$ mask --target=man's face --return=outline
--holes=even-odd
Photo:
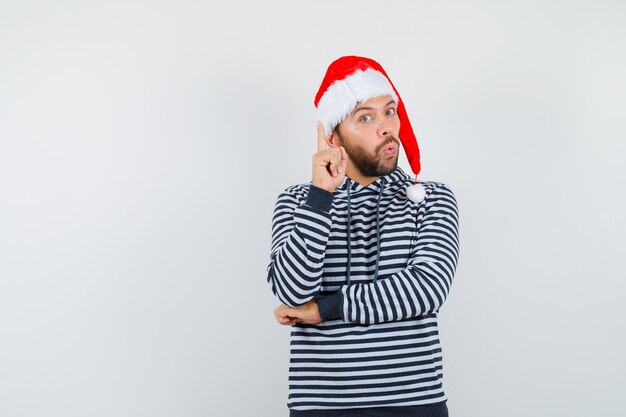
[[[394,171],[397,167],[400,144],[398,137],[400,122],[397,113],[397,105],[390,96],[380,96],[357,105],[355,109],[334,131],[340,145],[344,147],[350,160],[363,176],[370,177],[379,177]]]

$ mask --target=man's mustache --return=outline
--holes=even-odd
[[[400,141],[396,138],[392,136],[389,136],[387,140],[381,145],[379,147],[377,150],[378,153],[380,151],[390,144],[394,143],[395,144],[400,148]]]

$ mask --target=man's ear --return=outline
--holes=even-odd
[[[327,139],[327,144],[329,148],[337,148],[341,146],[339,136],[336,132],[336,130],[333,130],[333,131]]]

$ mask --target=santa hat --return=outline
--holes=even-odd
[[[412,170],[417,177],[421,169],[419,148],[403,102],[393,84],[380,64],[369,58],[354,56],[344,56],[332,62],[329,66],[315,98],[314,103],[317,108],[319,120],[323,123],[326,135],[330,134],[354,109],[358,104],[375,97],[390,95],[397,104],[397,112],[400,122],[399,138],[401,142]],[[407,196],[412,200],[418,202],[424,198],[425,190],[421,185],[415,184],[416,179],[413,186],[407,188]]]

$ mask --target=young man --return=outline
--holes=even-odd
[[[383,417],[389,416],[442,417],[448,415],[442,381],[442,353],[438,338],[437,314],[450,289],[458,261],[458,218],[456,200],[450,188],[443,183],[415,181],[397,166],[400,143],[404,148],[416,179],[420,169],[419,150],[403,102],[382,67],[369,58],[346,56],[334,61],[329,67],[315,100],[319,115],[317,152],[313,157],[312,182],[287,187],[278,197],[273,216],[271,254],[266,276],[274,293],[282,303],[274,312],[278,323],[292,326],[288,406],[292,417],[360,416]]]

